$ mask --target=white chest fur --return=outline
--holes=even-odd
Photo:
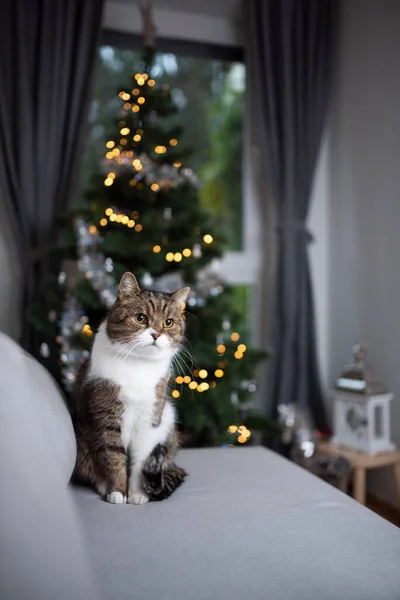
[[[129,451],[132,459],[140,462],[144,461],[158,443],[164,443],[175,422],[175,415],[173,407],[168,401],[165,406],[159,427],[153,427],[154,406],[157,400],[156,389],[158,382],[170,372],[170,357],[165,357],[160,360],[142,359],[136,356],[121,356],[112,346],[104,330],[102,328],[97,335],[92,351],[90,374],[90,378],[103,378],[114,382],[120,389],[120,397],[123,403],[122,442]]]

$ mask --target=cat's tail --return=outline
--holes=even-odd
[[[187,471],[173,463],[169,464],[165,467],[163,449],[156,447],[144,464],[142,469],[143,479],[142,483],[144,490],[148,495],[152,501],[159,501],[167,498],[183,483],[187,475]]]

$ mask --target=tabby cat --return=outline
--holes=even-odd
[[[189,288],[184,288],[171,294],[141,290],[134,276],[126,272],[120,281],[118,298],[96,335],[90,357],[80,369],[76,382],[74,427],[77,440],[77,454],[75,475],[78,479],[95,485],[96,489],[109,502],[117,504],[128,503],[143,504],[151,500],[161,500],[169,496],[184,480],[187,473],[173,462],[179,445],[175,411],[168,394],[172,359],[182,345],[185,326],[183,311]]]

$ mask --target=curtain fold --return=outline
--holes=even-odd
[[[6,203],[22,261],[24,302],[23,313],[29,304],[48,265],[56,235],[55,224],[57,217],[65,211],[72,193],[87,120],[96,53],[101,27],[103,0],[5,0],[2,4],[2,18],[0,22],[0,187],[1,201]],[[24,345],[29,347],[29,331],[25,324]]]
[[[272,413],[276,413],[279,404],[295,403],[309,409],[318,428],[325,431],[328,425],[321,389],[317,360],[313,299],[308,256],[308,245],[312,240],[306,226],[313,181],[330,93],[337,26],[338,0],[249,0],[243,4],[248,20],[248,58],[252,93],[256,100],[262,140],[264,146],[269,185],[268,194],[275,207],[276,260],[273,288],[270,341],[271,355],[267,383],[268,403]]]

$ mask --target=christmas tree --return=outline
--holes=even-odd
[[[241,319],[233,291],[221,281],[217,263],[224,251],[226,241],[199,199],[199,183],[194,173],[184,166],[189,150],[180,146],[180,127],[166,125],[168,117],[178,111],[168,84],[159,85],[152,76],[154,51],[146,48],[139,70],[119,93],[120,109],[105,141],[105,158],[86,191],[84,204],[72,209],[60,225],[59,247],[54,255],[55,262],[64,266],[56,279],[50,277],[44,284],[39,299],[30,312],[31,321],[42,336],[41,355],[44,362],[62,382],[67,392],[71,392],[79,365],[88,354],[94,332],[116,297],[118,281],[125,271],[133,271],[142,286],[170,292],[184,285],[192,286],[186,309],[188,343],[174,362],[174,385],[171,392],[178,408],[184,442],[188,445],[233,444],[251,443],[253,429],[271,433],[276,428],[271,421],[254,410],[253,399],[256,389],[255,370],[266,354],[249,346],[248,332],[239,330],[236,325]],[[78,275],[68,268],[68,259],[78,266]]]

